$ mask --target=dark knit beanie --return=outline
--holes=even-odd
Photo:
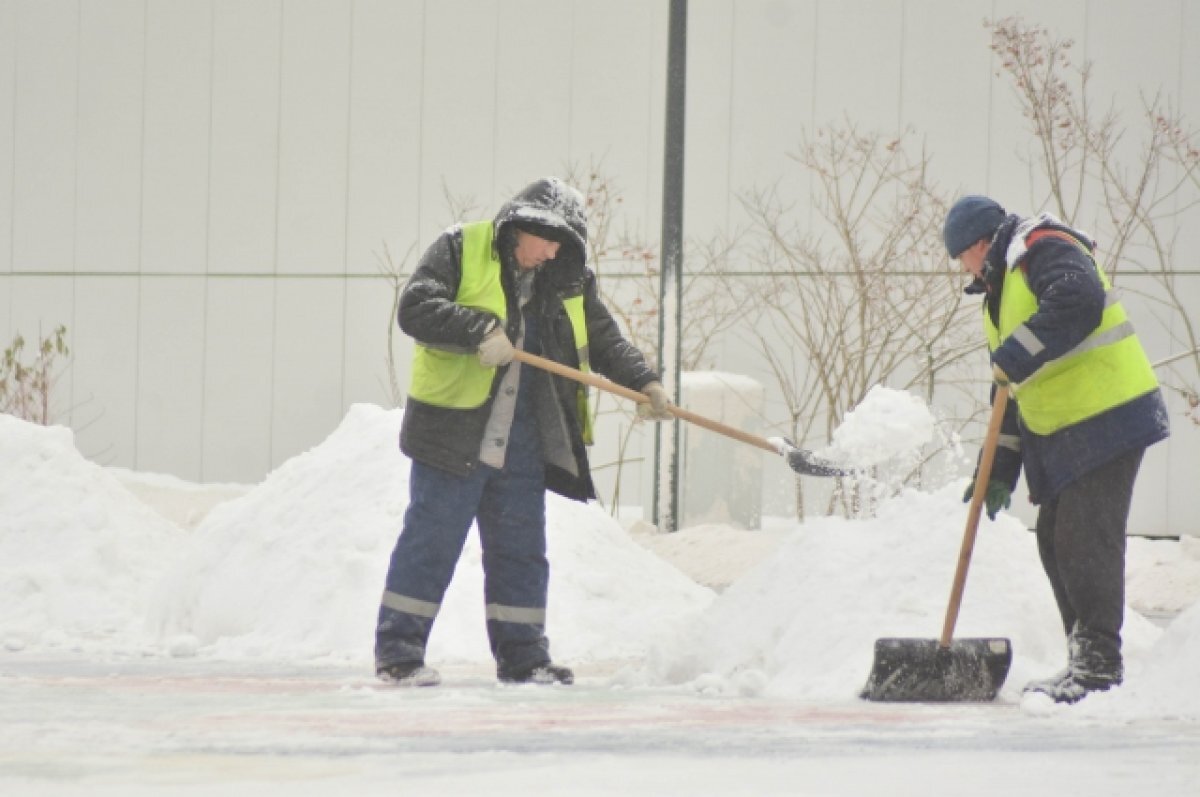
[[[991,238],[1006,216],[1005,210],[992,199],[979,195],[967,195],[957,200],[948,212],[944,225],[943,236],[947,251],[951,259],[956,259],[967,249],[983,238]]]
[[[566,229],[547,224],[522,219],[512,222],[514,228],[536,236],[545,240],[562,244],[573,242],[571,234]]]

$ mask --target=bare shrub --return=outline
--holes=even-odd
[[[965,306],[961,278],[949,265],[939,232],[947,204],[928,176],[928,153],[909,154],[904,136],[865,133],[849,122],[806,135],[793,159],[815,179],[811,203],[820,221],[804,231],[797,226],[799,215],[774,189],[755,191],[743,197],[755,244],[748,257],[762,274],[756,296],[761,321],[753,333],[757,349],[776,380],[789,417],[790,436],[800,444],[826,443],[845,414],[876,384],[918,392],[931,401],[936,390],[965,388],[973,385],[961,363],[981,348],[974,301]],[[869,511],[851,485],[835,493],[836,508],[851,516]],[[803,482],[796,480],[797,517],[804,518]]]
[[[60,358],[65,358],[70,354],[66,342],[66,327],[59,324],[51,334],[40,338],[35,349],[30,353],[25,351],[26,340],[18,332],[0,360],[0,411],[37,424],[48,425],[52,422],[51,395],[59,374]],[[27,361],[27,354],[32,354],[32,359]]]

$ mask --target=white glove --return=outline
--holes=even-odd
[[[478,348],[478,357],[480,364],[486,367],[494,367],[507,365],[513,360],[514,348],[501,326],[498,325],[485,335]]]
[[[668,393],[660,382],[654,381],[642,388],[642,392],[649,397],[650,401],[638,404],[637,409],[638,418],[642,420],[663,421],[672,420],[674,416],[669,412],[670,402]]]

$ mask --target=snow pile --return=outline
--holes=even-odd
[[[875,384],[855,408],[847,412],[841,423],[834,431],[830,445],[818,453],[822,458],[860,468],[867,468],[918,451],[934,438],[936,422],[927,405],[919,398],[907,392]]]
[[[1082,702],[1073,706],[1056,704],[1041,695],[1027,695],[1022,698],[1021,707],[1027,713],[1039,716],[1057,716],[1073,718],[1171,718],[1200,720],[1200,689],[1196,681],[1196,662],[1200,660],[1200,604],[1194,604],[1174,619],[1152,648],[1144,656],[1126,656],[1124,684],[1118,689],[1090,695]]]
[[[676,532],[664,533],[645,521],[634,522],[629,529],[632,539],[674,565],[698,583],[719,591],[726,589],[746,572],[774,554],[782,540],[791,535],[796,523],[778,519],[766,518],[763,529],[749,530],[724,524],[708,523],[689,526]],[[774,521],[781,526],[780,530],[765,528]]]
[[[1127,557],[1127,590],[1131,595],[1131,605],[1143,613],[1156,614],[1170,613],[1200,601],[1200,536],[1185,537],[1178,540],[1130,540]]]
[[[83,458],[75,446],[72,431],[62,427],[42,427],[0,413],[0,641],[9,650],[62,647],[83,649],[136,647],[144,642],[143,618],[150,591],[183,534],[135,498],[107,471]]]
[[[699,689],[721,693],[761,693],[769,696],[806,699],[853,698],[863,686],[871,667],[874,641],[882,637],[937,638],[940,634],[965,523],[966,509],[961,501],[962,482],[933,494],[909,491],[882,504],[876,518],[854,521],[833,517],[812,520],[798,527],[773,556],[743,577],[720,596],[689,639],[675,650],[661,650],[647,677],[694,684]],[[1011,638],[1015,656],[1002,696],[1013,700],[1026,681],[1060,669],[1067,658],[1060,621],[1037,556],[1035,538],[1014,517],[1003,515],[981,523],[955,636]],[[1129,611],[1125,631],[1126,653],[1135,656],[1145,652],[1161,632],[1145,619]]]
[[[1155,716],[1174,716],[1200,718],[1200,689],[1197,685],[1197,664],[1200,660],[1200,602],[1181,613],[1168,627],[1148,657],[1143,672],[1135,667],[1130,670],[1127,687],[1115,692],[1113,698],[1122,707]]]
[[[152,623],[178,654],[210,645],[214,654],[370,660],[375,619],[388,563],[407,504],[408,461],[395,448],[402,411],[355,404],[337,430],[319,446],[288,461],[251,492],[217,507],[203,522],[163,583]],[[703,609],[713,595],[632,542],[619,526],[599,509],[549,495],[547,515],[551,575],[548,629],[555,657],[564,660],[637,656]],[[481,552],[473,530],[430,640],[429,661],[490,661],[483,611]]]
[[[387,418],[381,409],[356,404],[326,442],[286,462],[249,493],[215,507],[198,527],[162,584],[152,610],[152,624],[180,652],[202,645],[220,642],[244,655],[309,657],[359,647],[359,653],[370,650],[370,635],[388,557],[407,502],[407,484],[396,447],[399,413]]]
[[[395,450],[401,412],[357,404],[325,442],[288,462],[239,497],[218,504],[190,535],[143,505],[110,473],[82,458],[68,429],[39,427],[0,414],[0,641],[9,651],[76,648],[90,654],[146,650],[161,642],[173,655],[370,662],[374,622],[387,563],[407,505],[408,461]],[[555,658],[596,671],[615,659],[630,665],[613,683],[686,684],[708,694],[746,693],[818,701],[852,701],[868,677],[875,639],[894,636],[935,638],[940,632],[965,521],[961,479],[932,494],[910,490],[881,502],[876,517],[864,520],[825,518],[777,527],[769,536],[713,526],[671,534],[669,550],[696,560],[715,583],[734,564],[763,556],[718,597],[640,546],[597,506],[547,497],[551,570],[549,629]],[[956,635],[1011,638],[1016,656],[1000,699],[1015,703],[1024,682],[1059,670],[1067,658],[1062,631],[1031,535],[1016,518],[1002,513],[996,521],[982,519]],[[1200,716],[1200,689],[1192,671],[1200,655],[1200,604],[1175,618],[1165,633],[1131,609],[1125,617],[1126,686],[1073,707],[1071,716]],[[479,545],[472,533],[430,642],[430,662],[490,662],[485,630]],[[1130,573],[1163,569],[1181,544],[1158,543]],[[877,417],[887,419],[913,408],[902,393]],[[1155,595],[1156,604],[1180,606],[1179,591]],[[734,533],[745,550],[730,552],[719,543]],[[156,481],[157,493],[179,486]]]
[[[245,494],[253,485],[234,483],[208,483],[200,484],[184,480],[168,474],[139,472],[109,465],[106,470],[115,477],[122,486],[164,518],[187,532],[194,530],[214,506]]]

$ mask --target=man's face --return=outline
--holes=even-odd
[[[546,261],[555,258],[561,243],[547,240],[522,230],[516,230],[516,236],[515,257],[520,268],[524,270],[534,269]]]
[[[958,259],[963,271],[972,275],[977,278],[982,278],[984,270],[984,264],[990,245],[989,241],[982,239],[961,253]]]

